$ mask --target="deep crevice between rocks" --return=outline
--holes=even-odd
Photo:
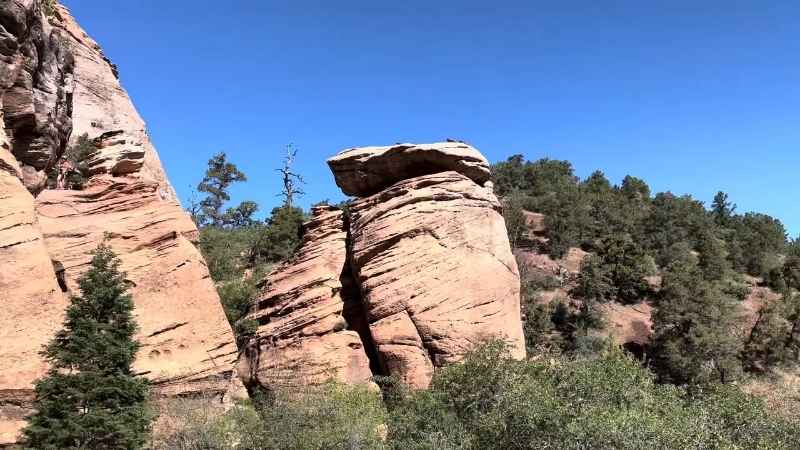
[[[373,376],[385,376],[389,374],[382,361],[369,329],[369,323],[360,286],[357,282],[357,274],[352,262],[352,247],[350,223],[350,218],[347,210],[343,210],[343,225],[346,232],[346,260],[340,276],[340,282],[342,286],[341,295],[343,299],[343,316],[349,328],[357,332],[360,338],[364,350],[369,361],[370,369]]]

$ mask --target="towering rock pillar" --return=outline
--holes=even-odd
[[[338,184],[346,194],[358,197],[350,206],[351,262],[363,303],[371,337],[383,372],[398,376],[411,386],[423,388],[429,384],[434,368],[457,360],[474,345],[485,339],[500,338],[509,342],[515,356],[524,358],[525,352],[520,316],[519,273],[510,249],[500,204],[490,188],[488,163],[478,151],[466,144],[449,142],[425,145],[406,144],[388,147],[369,147],[346,150],[328,161]]]

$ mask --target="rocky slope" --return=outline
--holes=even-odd
[[[3,306],[0,312],[0,444],[14,441],[29,403],[33,381],[47,369],[37,352],[60,325],[69,294],[75,292],[77,278],[87,268],[91,250],[104,240],[121,256],[134,299],[142,346],[135,369],[155,381],[156,392],[165,395],[218,395],[241,393],[241,385],[233,374],[237,348],[203,259],[192,243],[198,232],[176,200],[142,120],[118,80],[117,68],[107,60],[97,44],[79,27],[66,9],[58,5],[54,17],[47,21],[37,0],[10,0],[0,4],[0,110],[5,125],[0,129],[0,288]],[[89,162],[91,176],[84,190],[44,190],[47,172],[57,163],[68,143],[85,134],[93,141],[94,149]]]
[[[316,382],[330,376],[350,382],[365,382],[371,374],[395,375],[417,389],[429,385],[434,368],[456,360],[480,340],[499,337],[508,341],[516,357],[525,357],[519,307],[519,273],[509,245],[500,205],[489,184],[489,165],[478,151],[463,143],[448,142],[422,145],[404,144],[388,147],[369,147],[347,150],[328,160],[338,185],[348,194],[358,197],[350,206],[347,216],[332,208],[318,208],[307,228],[305,240],[297,258],[267,275],[263,294],[254,302],[246,319],[258,321],[258,331],[239,360],[239,368],[246,382],[271,387],[288,384],[283,374],[292,374],[292,383]]]

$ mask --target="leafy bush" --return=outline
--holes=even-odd
[[[396,391],[386,396],[389,413],[389,444],[396,449],[685,449],[725,448],[730,449],[794,449],[800,436],[800,428],[770,415],[761,402],[732,386],[716,387],[693,396],[674,386],[656,384],[652,375],[635,361],[615,350],[593,360],[516,361],[508,357],[502,344],[492,343],[467,356],[462,363],[436,372],[431,390],[419,392]]]
[[[226,413],[220,413],[192,405],[170,410],[172,421],[178,422],[178,426],[156,435],[153,444],[154,450],[330,450],[338,449],[375,450],[386,448],[383,438],[385,433],[386,414],[379,394],[363,386],[346,386],[335,383],[329,383],[303,392],[279,392],[269,401],[257,406],[249,402],[241,403]]]

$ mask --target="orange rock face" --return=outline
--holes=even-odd
[[[237,347],[202,257],[192,243],[198,232],[177,201],[139,116],[117,78],[116,69],[61,5],[51,25],[43,14],[38,0],[14,0],[0,3],[0,114],[5,126],[0,128],[0,299],[4,305],[0,312],[0,446],[15,441],[29,411],[33,384],[47,369],[38,352],[61,325],[69,294],[76,293],[76,280],[88,267],[91,251],[104,239],[119,254],[131,285],[142,348],[135,363],[135,369],[153,381],[157,395],[205,395],[220,398],[245,394],[234,369]],[[62,154],[69,138],[73,142],[85,132],[97,147],[89,161],[92,175],[84,190],[43,190],[45,175]]]
[[[316,207],[313,212],[313,217],[305,226],[304,241],[300,250],[292,260],[274,270],[268,277],[263,291],[255,301],[250,314],[245,319],[258,323],[256,336],[251,340],[240,359],[238,369],[245,384],[269,387],[290,387],[319,383],[331,378],[350,383],[367,383],[372,375],[365,347],[359,334],[354,328],[360,324],[358,320],[362,313],[353,289],[351,275],[347,269],[346,232],[342,211],[329,207]]]

